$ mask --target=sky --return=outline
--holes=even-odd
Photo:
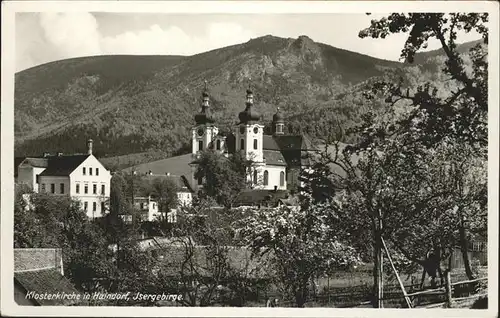
[[[15,18],[15,68],[19,71],[41,64],[57,60],[84,56],[118,54],[151,55],[191,55],[226,46],[246,42],[250,39],[266,35],[296,38],[301,35],[305,35],[316,41],[340,48],[388,60],[398,60],[407,35],[403,34],[392,35],[384,39],[359,39],[358,32],[370,25],[370,20],[382,18],[384,14],[311,13],[307,14],[243,14],[239,13],[229,14],[126,13],[80,12],[17,12]],[[458,42],[464,42],[479,39],[478,34],[460,34]],[[439,48],[438,43],[434,42],[429,44],[428,50]]]

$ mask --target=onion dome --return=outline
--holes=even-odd
[[[199,113],[195,115],[195,121],[197,125],[201,125],[209,123],[214,123],[215,121],[210,111],[210,103],[208,91],[207,87],[207,83],[205,80],[205,88],[202,94],[202,102],[201,109]]]
[[[239,113],[239,118],[241,123],[246,123],[259,121],[261,116],[258,112],[253,109],[253,94],[252,90],[249,88],[247,89],[246,102],[246,106],[245,110]]]
[[[284,121],[284,116],[282,112],[281,112],[279,107],[278,106],[276,114],[273,115],[273,122],[276,123],[283,123]]]

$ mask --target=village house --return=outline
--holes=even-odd
[[[110,194],[111,174],[93,154],[93,142],[90,138],[87,143],[87,154],[79,154],[67,155],[60,153],[55,155],[45,154],[41,157],[27,157],[19,161],[16,183],[28,185],[35,193],[47,193],[55,195],[68,195],[73,199],[80,201],[83,209],[89,218],[95,218],[104,216],[107,210],[107,204]]]

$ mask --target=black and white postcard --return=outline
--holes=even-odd
[[[1,312],[7,316],[291,316],[358,317],[387,316],[493,317],[498,315],[498,85],[499,3],[482,1],[407,2],[309,1],[122,1],[8,1],[2,3],[2,176],[1,217],[2,239]]]

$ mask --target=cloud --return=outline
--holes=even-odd
[[[154,24],[145,29],[135,30],[130,30],[111,36],[103,36],[99,29],[99,23],[91,13],[71,12],[64,13],[41,13],[33,15],[37,21],[38,32],[33,32],[33,22],[31,28],[21,27],[28,22],[19,19],[20,28],[16,40],[16,45],[18,49],[16,67],[20,70],[39,64],[61,59],[93,55],[123,54],[146,55],[191,55],[221,47],[246,42],[256,34],[236,23],[208,23],[204,34],[190,35],[177,26],[162,27],[158,24]]]
[[[100,42],[100,35],[98,31],[98,25],[96,19],[89,13],[72,12],[64,13],[41,13],[39,16],[39,22],[48,44],[55,47],[62,57],[70,57],[88,55],[95,55],[101,53]]]

